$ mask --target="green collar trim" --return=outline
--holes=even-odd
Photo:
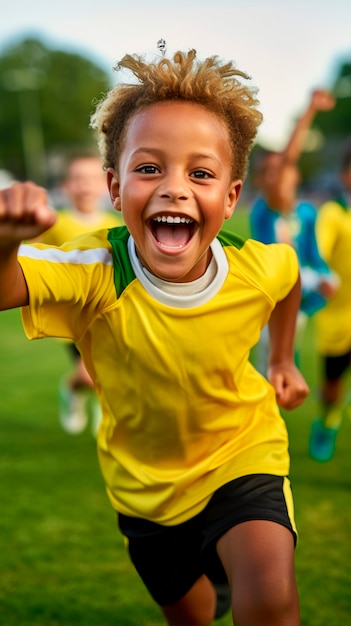
[[[124,226],[119,227],[115,227],[108,230],[108,240],[111,244],[114,269],[114,281],[117,298],[119,298],[127,286],[136,278],[129,257],[127,243],[130,235],[128,229]]]

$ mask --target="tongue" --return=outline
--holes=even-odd
[[[175,226],[163,224],[158,224],[155,229],[155,236],[158,242],[167,247],[180,247],[186,245],[189,239],[189,228],[185,225],[179,224]]]

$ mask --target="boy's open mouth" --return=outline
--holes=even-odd
[[[154,237],[161,246],[168,249],[180,249],[187,245],[195,232],[196,222],[189,217],[164,215],[153,217],[150,221],[151,230]]]

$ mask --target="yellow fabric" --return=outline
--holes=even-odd
[[[328,202],[319,209],[316,227],[317,239],[321,254],[325,258],[331,269],[340,276],[340,287],[334,296],[328,301],[326,306],[315,315],[317,349],[319,353],[326,355],[341,355],[351,350],[351,209],[345,210],[337,202]]]
[[[137,279],[132,280],[117,300],[113,283],[113,269],[106,233],[101,232],[62,246],[59,251],[36,244],[38,259],[28,258],[32,246],[23,247],[20,259],[29,288],[30,306],[23,309],[23,321],[28,337],[59,336],[76,341],[96,386],[103,410],[103,418],[98,437],[99,457],[110,500],[117,511],[168,525],[177,524],[190,518],[204,508],[214,490],[230,480],[251,473],[268,473],[286,476],[289,471],[288,441],[286,427],[277,407],[273,387],[249,364],[249,354],[277,301],[285,297],[297,280],[298,262],[292,247],[282,244],[267,246],[249,239],[241,249],[230,246],[224,248],[229,266],[227,279],[215,297],[205,304],[191,308],[169,307],[153,299]]]
[[[295,531],[296,535],[298,534],[294,516],[294,506],[293,499],[290,482],[288,478],[289,477],[284,477],[283,487],[283,491],[286,503],[289,518],[294,531]]]

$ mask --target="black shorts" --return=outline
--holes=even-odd
[[[205,574],[215,583],[226,583],[226,575],[216,550],[216,544],[220,537],[237,524],[252,520],[264,520],[276,522],[288,528],[292,532],[296,544],[294,520],[290,518],[285,493],[291,487],[288,478],[263,474],[255,474],[233,480],[216,491],[203,511],[188,521],[175,526],[166,526],[145,520],[118,514],[119,528],[128,540],[128,549],[132,563],[155,601],[160,605],[165,606],[175,603],[185,595],[201,575]]]
[[[327,381],[333,381],[338,380],[351,365],[351,351],[344,354],[336,356],[326,356],[323,358],[324,376]]]

